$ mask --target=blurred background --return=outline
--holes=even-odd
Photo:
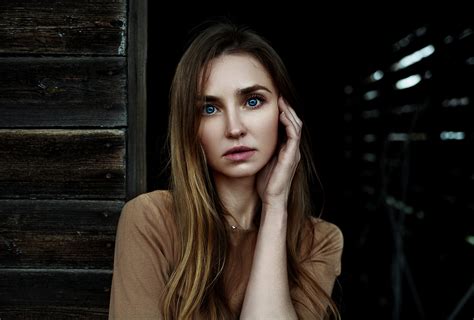
[[[471,319],[474,315],[474,168],[473,92],[474,78],[474,33],[472,20],[423,18],[396,14],[391,18],[385,15],[352,14],[351,10],[331,12],[277,7],[245,7],[237,5],[230,10],[203,5],[185,11],[181,8],[164,9],[159,3],[149,2],[148,99],[148,130],[147,134],[148,190],[167,188],[167,172],[163,172],[164,160],[163,146],[167,127],[169,86],[175,67],[186,46],[192,28],[205,19],[225,16],[238,23],[246,24],[267,38],[284,59],[303,103],[302,119],[312,136],[314,158],[325,190],[324,218],[339,225],[345,236],[342,274],[334,293],[344,319],[374,318],[379,319]]]

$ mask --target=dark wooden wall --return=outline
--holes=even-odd
[[[146,57],[146,19],[140,19],[147,1],[121,0],[10,0],[0,2],[0,319],[105,319],[107,315],[112,273],[115,229],[124,202],[144,190],[146,173],[144,159],[145,102],[144,65]]]

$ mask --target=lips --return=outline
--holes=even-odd
[[[243,146],[238,146],[230,149],[225,152],[223,156],[224,157],[230,160],[235,161],[243,161],[248,159],[253,156],[253,155],[256,151],[255,149]]]

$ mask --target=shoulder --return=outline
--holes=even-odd
[[[121,214],[119,223],[119,227],[130,229],[137,229],[143,232],[159,229],[165,229],[170,228],[173,223],[172,214],[172,200],[170,192],[166,190],[157,190],[150,192],[141,194],[131,199],[124,204]]]
[[[139,204],[140,205],[149,205],[151,204],[156,206],[157,205],[161,206],[161,205],[170,203],[171,201],[171,195],[170,191],[166,190],[156,190],[149,192],[140,194],[129,200],[125,203],[125,206],[135,205]]]
[[[127,201],[124,205],[122,211],[128,215],[132,215],[134,216],[143,218],[144,215],[148,213],[163,211],[169,211],[171,208],[171,195],[169,191],[165,190],[156,190],[151,192],[141,194]]]
[[[321,248],[330,247],[334,249],[342,249],[344,240],[342,232],[338,226],[332,223],[320,218],[314,217],[308,217],[313,234],[314,240],[318,243]]]
[[[340,262],[342,254],[344,240],[343,235],[339,227],[332,223],[320,218],[312,217],[308,217],[303,236],[303,242],[301,245],[301,262],[324,262],[329,265],[333,265],[337,275],[340,271]]]
[[[307,217],[300,235],[299,249],[300,251],[300,265],[308,274],[328,296],[331,296],[336,278],[341,274],[341,260],[343,244],[343,236],[339,227],[332,223],[320,218],[312,217]],[[313,286],[314,282],[309,281],[305,276],[301,281],[301,285],[296,286],[293,290],[293,298],[304,303],[294,305],[299,307],[298,312],[301,318],[314,318],[314,316],[310,316],[308,308],[312,309],[312,314],[318,314],[312,299],[307,295],[308,291],[301,289],[307,286]]]

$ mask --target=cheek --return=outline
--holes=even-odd
[[[207,123],[205,124],[201,124],[199,128],[198,135],[200,142],[205,153],[208,158],[212,153],[212,146],[216,145],[215,141],[214,140],[216,135],[212,134],[213,130],[212,126],[211,126]]]
[[[200,142],[202,147],[206,153],[207,155],[207,145],[209,145],[208,136],[206,135],[206,131],[202,129],[201,130],[201,126],[200,129],[198,133],[199,140]]]
[[[261,134],[263,142],[268,152],[273,153],[276,148],[278,140],[279,116],[278,112],[273,112],[270,116],[265,119],[266,121],[259,122],[261,130]],[[263,123],[265,125],[260,125]]]

